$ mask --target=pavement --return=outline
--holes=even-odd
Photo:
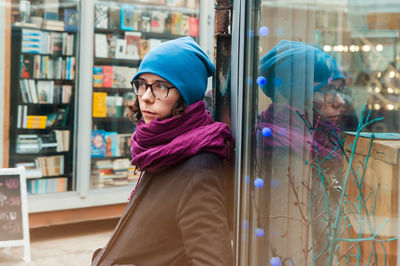
[[[31,263],[24,262],[23,257],[24,251],[24,247],[14,247],[0,248],[0,266],[75,266],[90,265],[93,252],[98,248],[104,246],[109,239],[118,220],[114,219],[106,220],[80,223],[47,227],[43,228],[31,229],[30,233]]]

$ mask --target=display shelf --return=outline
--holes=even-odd
[[[64,151],[60,152],[54,151],[40,151],[37,153],[16,153],[11,156],[12,157],[18,159],[16,158],[26,159],[28,156],[29,158],[36,157],[45,156],[62,155],[66,155],[70,153],[70,151]]]
[[[137,32],[142,34],[141,37],[148,39],[154,38],[155,39],[163,39],[168,40],[187,36],[189,35],[177,35],[169,33],[148,32],[142,31],[137,31],[133,30],[133,31],[128,30],[116,29],[104,29],[96,28],[94,33],[113,34],[118,35],[122,35],[126,32]],[[196,38],[198,37],[194,37],[192,38]]]
[[[123,93],[132,92],[132,89],[130,88],[117,88],[101,87],[93,87],[93,90],[97,92],[101,92],[118,93]]]
[[[77,32],[75,31],[58,30],[53,30],[36,27],[22,26],[20,26],[13,24],[12,26],[12,30],[20,30],[25,29],[34,30],[38,30],[46,32],[65,32],[71,34],[77,34]]]
[[[100,58],[96,57],[98,58],[94,58],[94,64],[97,65],[116,65],[121,66],[136,67],[140,64],[141,60],[129,59],[110,58]]]
[[[109,159],[107,160],[123,159],[131,159],[129,155],[125,155],[127,156],[114,156],[98,157],[91,157],[91,159],[95,161],[98,160],[105,160]]]
[[[128,117],[106,117],[102,118],[94,117],[93,120],[94,123],[99,122],[131,122]]]
[[[25,78],[21,77],[18,79],[24,80],[22,79],[26,79],[30,80],[29,79],[37,81],[53,81],[57,82],[64,83],[67,85],[71,85],[68,83],[74,83],[75,81],[75,79],[52,79],[40,78],[36,78],[30,77],[32,78]]]

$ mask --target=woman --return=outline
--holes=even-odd
[[[215,68],[201,48],[189,37],[185,37],[163,43],[149,52],[143,60],[131,83],[138,100],[129,108],[138,121],[136,131],[132,136],[132,163],[144,172],[131,195],[129,203],[110,240],[104,248],[95,253],[92,265],[177,265],[233,265],[232,254],[224,197],[224,174],[222,170],[223,161],[228,155],[233,141],[229,128],[225,124],[213,121],[202,100],[207,86],[207,79],[214,74]]]

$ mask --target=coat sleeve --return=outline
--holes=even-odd
[[[186,255],[190,265],[209,265],[218,266],[233,265],[233,259],[230,233],[228,227],[226,211],[224,201],[224,186],[221,171],[217,171],[206,167],[205,167],[195,173],[190,174],[180,200],[177,211],[177,220],[179,228],[181,232]]]

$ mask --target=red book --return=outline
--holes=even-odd
[[[103,87],[106,87],[111,88],[113,84],[113,67],[111,66],[103,66]]]
[[[199,19],[195,17],[190,17],[189,20],[189,35],[193,37],[195,37],[199,36]]]

